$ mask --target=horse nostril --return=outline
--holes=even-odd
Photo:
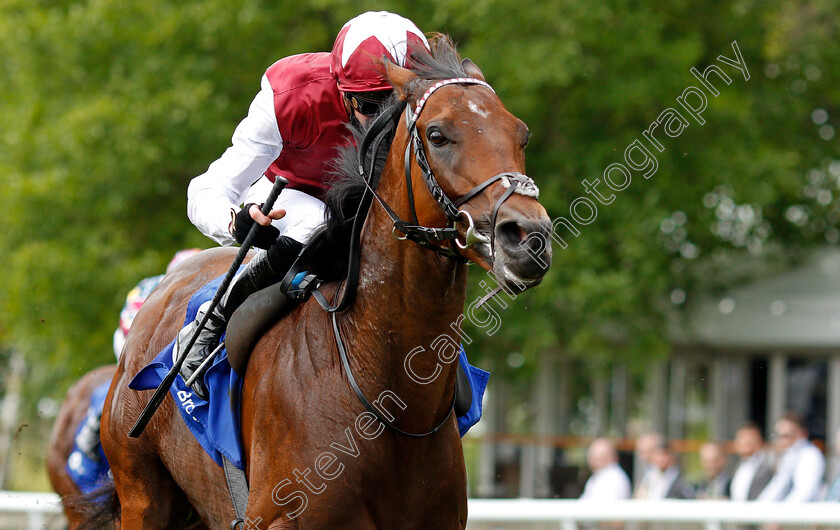
[[[497,226],[496,231],[496,236],[500,243],[506,247],[515,247],[521,244],[528,236],[527,232],[515,221],[508,221]]]
[[[518,260],[533,261],[539,265],[539,269],[543,272],[547,269],[551,258],[551,249],[549,236],[551,223],[522,218],[517,220],[508,220],[499,224],[496,229],[496,240],[510,259]]]
[[[552,251],[550,243],[550,222],[530,219],[523,216],[519,216],[514,219],[508,219],[497,225],[495,233],[497,244],[495,256],[497,273],[517,278],[517,281],[526,281],[539,282],[549,269],[552,258]]]
[[[541,252],[545,246],[545,235],[548,233],[542,223],[527,221],[518,221],[510,220],[497,225],[496,236],[500,243],[510,249],[519,248],[526,244],[533,252]]]

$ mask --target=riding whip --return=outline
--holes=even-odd
[[[129,433],[129,437],[136,438],[140,436],[153,415],[160,405],[168,392],[180,370],[182,365],[199,334],[206,324],[211,314],[221,300],[251,247],[260,227],[258,223],[254,222],[233,261],[223,280],[198,326],[180,355],[166,376],[159,385]],[[276,176],[270,194],[262,206],[261,210],[264,215],[268,215],[281,191],[289,182],[281,176]]]

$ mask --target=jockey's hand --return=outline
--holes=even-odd
[[[278,229],[271,225],[272,220],[280,219],[285,216],[286,211],[282,209],[273,210],[267,215],[262,214],[260,210],[261,206],[254,203],[247,203],[235,216],[231,231],[238,243],[242,244],[251,228],[255,222],[260,226],[253,244],[256,248],[269,249],[276,241],[280,234]]]

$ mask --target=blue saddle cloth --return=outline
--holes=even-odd
[[[67,473],[83,494],[88,494],[100,488],[109,479],[108,475],[110,468],[100,443],[97,447],[98,460],[92,459],[80,450],[74,439],[73,449],[70,454],[66,467]],[[78,436],[85,424],[92,419],[98,422],[101,416],[104,404],[110,385],[110,379],[97,387],[92,394],[86,416],[82,419],[76,429],[74,438]]]
[[[223,456],[240,469],[244,469],[243,454],[240,432],[240,413],[239,398],[241,394],[242,380],[230,367],[226,350],[222,350],[216,357],[212,365],[204,374],[204,380],[209,392],[209,401],[203,400],[196,396],[180,376],[176,377],[170,392],[181,415],[189,429],[202,447],[218,465],[223,466]],[[135,376],[129,385],[132,390],[156,389],[174,364],[173,353],[175,343],[174,339],[155,359]],[[193,322],[201,304],[212,299],[223,279],[221,275],[195,293],[188,303],[184,326]]]
[[[461,350],[459,354],[459,362],[461,366],[468,378],[472,392],[472,401],[469,409],[464,415],[457,418],[460,436],[463,437],[471,427],[477,423],[481,418],[482,412],[483,398],[489,378],[490,373],[486,371],[469,364],[467,358],[463,345],[461,345]]]
[[[232,369],[227,359],[227,352],[223,349],[217,356],[212,365],[205,373],[204,380],[209,392],[209,402],[198,398],[185,383],[182,377],[177,376],[170,391],[181,415],[190,430],[203,449],[209,454],[218,465],[223,466],[223,456],[240,469],[245,469],[240,429],[240,401],[242,380]],[[461,349],[459,360],[470,380],[473,396],[472,404],[467,414],[458,418],[459,431],[462,437],[471,426],[478,422],[481,416],[482,399],[490,373],[467,364],[466,353]],[[173,353],[175,343],[174,339],[151,363],[138,372],[129,385],[133,390],[146,390],[156,388],[174,364]],[[201,304],[212,298],[223,280],[221,276],[199,290],[189,301],[184,326],[193,322]]]

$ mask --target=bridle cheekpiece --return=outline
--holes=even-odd
[[[483,80],[467,77],[459,77],[439,81],[430,86],[416,102],[414,110],[408,105],[405,111],[406,122],[409,138],[405,153],[405,173],[410,204],[414,225],[410,225],[405,221],[394,219],[394,236],[400,239],[410,239],[443,254],[463,259],[456,249],[448,250],[432,244],[433,241],[454,240],[458,249],[464,250],[478,243],[490,244],[490,259],[494,258],[494,232],[497,213],[503,202],[514,193],[538,198],[539,191],[532,179],[521,173],[515,172],[500,173],[478,185],[454,202],[446,195],[431,170],[417,126],[417,121],[430,96],[440,88],[450,85],[479,85],[487,88],[495,93],[492,87]],[[410,152],[412,148],[429,192],[443,211],[448,221],[448,227],[435,229],[420,226],[416,213],[411,182],[411,161]],[[497,181],[501,181],[506,190],[493,209],[490,237],[484,235],[477,231],[471,215],[460,207]],[[464,244],[460,240],[456,224],[463,220],[468,225]],[[402,232],[405,236],[398,236],[396,232]]]

